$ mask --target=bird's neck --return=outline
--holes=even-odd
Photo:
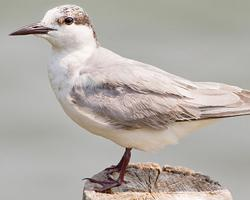
[[[52,59],[56,59],[56,62],[59,62],[58,61],[62,63],[68,67],[70,67],[70,65],[77,64],[81,65],[82,64],[93,54],[98,47],[95,42],[84,45],[80,45],[76,47],[57,48],[53,47],[52,48]]]
[[[86,61],[90,58],[97,49],[98,48],[97,46],[93,44],[89,44],[89,45],[82,46],[74,49],[72,48],[63,48],[65,49],[57,48],[52,48],[52,57],[48,68],[50,83],[51,81],[51,85],[55,92],[57,96],[60,95],[64,95],[64,93],[67,93],[67,90],[70,90],[75,81],[79,76],[80,70],[86,65]]]

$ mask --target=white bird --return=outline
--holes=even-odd
[[[124,174],[130,159],[132,148],[145,151],[157,150],[168,144],[173,144],[188,133],[218,118],[230,117],[250,114],[250,91],[237,87],[219,83],[205,82],[193,82],[166,72],[156,67],[126,58],[100,46],[92,24],[87,13],[77,5],[64,5],[52,9],[47,12],[41,22],[20,29],[9,35],[25,35],[32,34],[45,39],[52,45],[52,58],[49,64],[48,70],[50,82],[57,98],[65,112],[70,118],[83,128],[94,134],[108,139],[125,148],[126,150],[119,164],[106,169],[111,173],[115,171],[120,172],[118,180],[110,180],[97,181],[89,178],[90,181],[98,183],[102,186],[98,191],[104,191],[110,188],[118,186],[124,182]]]

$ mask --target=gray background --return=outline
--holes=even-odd
[[[83,184],[81,178],[90,176],[108,166],[118,161],[123,151],[120,147],[104,139],[88,134],[71,121],[64,113],[56,100],[48,82],[46,65],[50,54],[50,47],[46,42],[32,37],[8,37],[7,34],[19,27],[39,20],[47,10],[57,5],[68,3],[74,3],[83,6],[89,13],[95,25],[98,37],[102,45],[125,56],[161,67],[168,71],[196,81],[214,81],[237,85],[244,88],[250,88],[250,4],[249,0],[160,0],[154,1],[136,0],[107,0],[103,1],[91,0],[80,1],[38,0],[29,0],[19,1],[9,0],[1,2],[0,13],[0,98],[0,199],[5,200],[42,200],[47,199],[66,200],[81,199],[81,192]],[[198,132],[182,140],[179,145],[169,146],[163,150],[156,153],[133,152],[132,162],[155,162],[165,164],[186,166],[209,175],[220,182],[231,190],[235,199],[245,200],[249,198],[250,160],[249,150],[250,140],[250,117],[240,117],[239,118],[223,120]]]

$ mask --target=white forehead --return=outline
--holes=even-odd
[[[47,24],[55,24],[57,19],[63,16],[75,16],[73,15],[77,12],[81,12],[85,14],[86,14],[84,10],[80,7],[76,5],[64,5],[60,6],[53,8],[48,11],[47,12],[42,20],[42,23]]]

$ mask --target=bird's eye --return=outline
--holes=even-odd
[[[65,18],[64,22],[66,23],[64,24],[71,25],[74,21],[75,20],[71,17],[67,17],[68,18]]]

